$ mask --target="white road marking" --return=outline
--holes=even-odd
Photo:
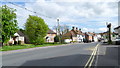
[[[88,68],[86,67],[90,68],[92,64],[96,54],[98,46],[100,45],[98,43],[97,45],[93,51],[90,57],[84,67],[84,68]],[[89,63],[90,63],[90,64],[89,65]]]

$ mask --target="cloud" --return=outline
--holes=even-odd
[[[107,28],[103,27],[105,28],[99,28],[98,30],[102,32],[105,31],[103,32],[107,31]]]
[[[25,7],[33,11],[35,11],[40,14],[35,14],[25,10],[17,7],[15,6],[9,5],[10,7],[18,9],[17,10],[17,14],[19,26],[22,27],[26,21],[26,18],[27,20],[29,14],[34,15],[38,15],[36,16],[42,17],[49,26],[51,28],[56,25],[57,25],[57,23],[56,19],[59,18],[60,20],[60,24],[65,24],[70,26],[70,27],[74,26],[80,28],[82,28],[84,32],[85,31],[89,31],[94,32],[92,31],[100,32],[104,32],[106,27],[106,22],[109,22],[113,24],[112,28],[116,27],[118,22],[117,19],[118,21],[118,8],[117,1],[119,0],[115,0],[113,3],[113,0],[94,0],[90,1],[86,0],[56,0],[58,1],[54,0],[36,0],[32,2],[33,1],[31,0],[31,2],[25,2],[24,6],[22,7]],[[48,17],[53,17],[51,18],[46,18]]]

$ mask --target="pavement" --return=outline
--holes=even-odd
[[[72,44],[60,46],[53,47],[41,48],[34,49],[26,51],[20,51],[12,53],[10,52],[11,53],[6,53],[4,52],[2,56],[2,65],[5,66],[85,66],[85,64],[86,64],[88,60],[91,55],[91,54],[97,43],[79,43],[77,44]]]
[[[98,54],[95,64],[95,66],[98,66],[95,68],[100,68],[98,67],[104,68],[108,67],[109,68],[120,68],[119,66],[120,66],[119,60],[120,58],[120,54],[119,56],[120,50],[120,45],[100,45],[98,49]]]

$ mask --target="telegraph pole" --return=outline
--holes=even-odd
[[[59,43],[61,43],[61,39],[60,28],[59,19],[57,19],[58,25],[58,32],[57,32],[59,36]]]
[[[111,23],[109,23],[108,25],[107,23],[108,33],[108,37],[109,35],[108,39],[108,43],[111,44],[112,43],[111,36]]]

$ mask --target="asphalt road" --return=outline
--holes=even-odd
[[[46,48],[33,50],[24,52],[17,53],[7,54],[2,55],[2,65],[5,66],[84,66],[87,62],[92,52],[92,51],[96,45],[98,43],[82,43],[78,44],[74,44],[65,46],[53,47]]]
[[[119,54],[120,50],[119,52],[120,48],[120,47],[116,45],[101,45],[99,48],[99,49],[98,53],[99,51],[98,60],[95,61],[97,62],[96,66],[103,66],[101,67],[109,66],[109,68],[120,68],[120,67],[117,67],[120,65],[119,61],[120,57]]]

